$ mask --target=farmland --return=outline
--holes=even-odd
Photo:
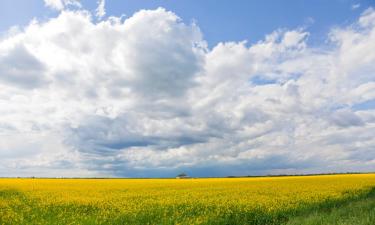
[[[374,214],[373,207],[366,207],[370,204],[374,205],[373,196],[373,187],[375,187],[375,174],[356,174],[348,175],[304,176],[243,178],[172,179],[16,179],[6,178],[0,179],[0,224],[259,224],[304,224],[303,220],[308,219],[318,221],[317,214],[321,213],[327,218],[333,217],[327,211],[341,215],[341,209],[345,210],[349,203],[356,202],[361,213],[369,210]],[[314,222],[305,224],[321,224]]]

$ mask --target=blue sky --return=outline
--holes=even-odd
[[[309,1],[289,0],[291,1],[275,1],[271,0],[257,1],[222,1],[208,0],[199,2],[186,0],[175,1],[167,0],[162,1],[136,0],[126,0],[122,1],[114,0],[106,0],[106,12],[107,16],[118,16],[125,15],[128,17],[132,15],[140,9],[154,9],[158,7],[163,7],[174,12],[186,22],[196,21],[199,26],[202,30],[205,38],[210,46],[215,46],[218,42],[231,41],[237,41],[248,40],[250,44],[256,42],[273,31],[280,28],[291,29],[299,27],[308,27],[311,34],[309,41],[318,44],[324,40],[324,35],[334,26],[348,25],[354,21],[364,9],[375,5],[374,0],[337,0],[327,1],[323,0]],[[27,25],[33,17],[42,21],[57,15],[58,11],[48,9],[42,0],[4,0],[0,2],[0,30],[4,31],[15,25]],[[81,0],[83,8],[94,12],[97,6],[96,1],[88,0]]]
[[[105,177],[169,177],[185,171],[192,176],[219,176],[353,172],[375,171],[375,18],[374,1],[324,0],[306,1],[198,1],[32,0],[2,0],[0,6],[0,176]]]

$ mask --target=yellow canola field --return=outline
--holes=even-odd
[[[256,217],[258,213],[262,214],[259,218],[269,215],[281,214],[298,209],[327,201],[338,200],[362,194],[375,186],[375,174],[357,174],[355,175],[299,176],[291,177],[235,178],[179,179],[0,179],[0,224],[130,224],[206,224],[219,219],[225,220],[241,220],[246,217]]]

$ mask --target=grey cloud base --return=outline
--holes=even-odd
[[[0,155],[1,159],[0,176],[93,176],[158,177],[173,176],[183,170],[193,176],[211,176],[368,171],[375,171],[375,108],[370,104],[375,98],[375,11],[371,8],[365,11],[357,21],[348,27],[334,28],[327,36],[327,46],[309,47],[307,41],[309,33],[303,29],[274,31],[256,44],[249,45],[245,42],[227,42],[208,49],[197,24],[186,24],[172,12],[160,8],[155,10],[143,10],[124,20],[114,17],[95,23],[91,14],[83,10],[63,10],[59,16],[42,23],[34,21],[24,28],[0,40]]]

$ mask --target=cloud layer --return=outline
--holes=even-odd
[[[76,1],[45,1],[53,7],[62,11],[59,16],[42,23],[33,21],[21,31],[11,33],[0,41],[0,140],[0,176],[172,176],[181,171],[197,176],[212,176],[262,174],[364,171],[375,170],[375,11],[371,8],[362,13],[358,21],[347,27],[336,27],[327,34],[327,43],[318,47],[308,46],[309,31],[298,28],[294,30],[277,30],[251,46],[245,42],[224,42],[209,50],[198,25],[186,24],[175,14],[162,8],[140,11],[125,20],[114,17],[95,23],[90,13],[84,10],[66,11],[63,6]]]

